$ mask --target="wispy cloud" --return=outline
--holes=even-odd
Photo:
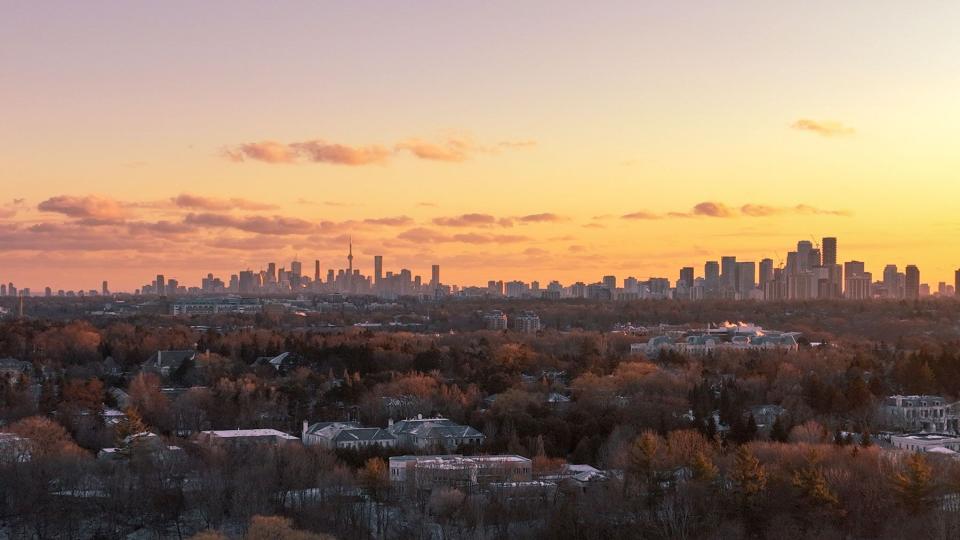
[[[92,196],[55,196],[41,202],[37,207],[39,211],[58,213],[72,218],[108,221],[121,220],[129,215],[128,210],[119,202],[110,197]]]
[[[318,140],[290,144],[289,146],[301,156],[314,163],[324,163],[353,166],[384,163],[389,155],[389,151],[384,147],[377,145],[361,146],[357,147],[340,144],[333,144]]]
[[[455,242],[471,244],[506,243],[513,243],[529,240],[527,236],[517,235],[485,234],[479,233],[462,233],[450,235],[438,231],[423,227],[418,227],[401,232],[397,235],[397,239],[416,243],[448,243]]]
[[[622,215],[621,217],[624,219],[631,220],[651,220],[660,219],[664,216],[655,213],[644,211],[637,211]],[[593,219],[605,219],[605,216],[598,216]]]
[[[477,213],[469,213],[456,216],[444,217],[439,217],[432,219],[435,225],[451,227],[463,227],[490,226],[498,223],[498,219],[493,215]]]
[[[557,214],[546,212],[548,213],[541,213],[522,216],[517,217],[516,220],[522,223],[533,223],[556,222],[566,221],[568,219]]]
[[[359,146],[328,142],[320,139],[286,143],[270,140],[246,143],[226,147],[221,150],[224,157],[234,162],[257,161],[270,164],[319,163],[354,166],[386,163],[393,154],[407,153],[419,159],[432,161],[455,162],[465,161],[477,154],[496,154],[503,150],[527,148],[536,145],[535,141],[503,141],[490,145],[485,145],[465,136],[456,136],[433,141],[420,138],[408,138],[388,146],[373,144]]]
[[[276,208],[276,205],[257,202],[239,198],[232,198],[226,199],[202,196],[184,193],[172,198],[171,201],[176,207],[216,211],[237,209],[246,210],[267,210]]]
[[[248,232],[269,235],[307,234],[316,227],[311,223],[303,219],[280,216],[246,216],[240,217],[231,215],[212,213],[191,213],[186,215],[183,221],[185,224],[206,227],[231,228]]]
[[[363,219],[363,222],[367,224],[376,225],[399,226],[408,225],[412,223],[413,219],[407,216],[396,216],[394,217],[370,218]]]
[[[657,213],[642,210],[622,215],[621,219],[632,220],[652,220],[678,218],[684,219],[702,217],[725,219],[742,217],[757,218],[784,215],[819,215],[845,217],[851,216],[852,212],[845,210],[824,209],[804,204],[800,204],[793,206],[775,206],[750,203],[737,207],[732,207],[720,202],[706,201],[697,204],[687,211],[671,211],[664,213]]]
[[[790,126],[794,129],[814,133],[821,136],[827,137],[846,136],[853,135],[855,131],[852,127],[846,126],[840,122],[828,120],[824,121],[820,121],[809,119],[799,119]]]

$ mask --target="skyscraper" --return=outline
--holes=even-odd
[[[244,294],[250,294],[254,292],[254,274],[251,270],[240,271],[239,276],[238,285],[239,293]]]
[[[680,276],[679,281],[682,286],[688,289],[692,289],[694,282],[694,267],[683,267],[680,271]]]
[[[432,270],[430,286],[434,289],[438,288],[440,285],[440,266],[437,264],[432,265]]]
[[[707,261],[704,266],[704,284],[706,295],[709,297],[716,297],[719,289],[720,281],[720,264],[716,261]]]
[[[736,290],[736,256],[721,256],[720,280],[721,288],[725,295]]]
[[[159,296],[165,296],[165,286],[166,282],[165,277],[161,274],[157,274],[154,285],[155,293]]]
[[[810,269],[811,251],[813,250],[813,246],[811,242],[802,240],[797,242],[797,255],[796,257],[798,266],[795,270],[799,272],[805,271]]]
[[[960,269],[955,270],[955,278],[954,295],[956,296],[960,296]]]
[[[837,264],[837,238],[833,237],[824,237],[822,240],[822,262],[823,266],[828,266]]]
[[[890,264],[885,266],[883,273],[883,284],[886,291],[886,298],[901,298],[900,292],[898,274],[898,269],[896,265]]]
[[[756,262],[737,262],[736,267],[736,291],[744,300],[756,286]]]
[[[278,279],[277,278],[277,272],[276,263],[270,262],[267,267],[267,283],[277,283]]]
[[[763,258],[759,264],[759,288],[764,291],[766,283],[772,281],[774,277],[773,266],[773,260],[769,258]]]
[[[904,294],[905,298],[913,300],[920,298],[920,271],[916,265],[908,265],[905,270],[905,281]]]
[[[321,277],[320,261],[317,259],[316,261],[315,259],[314,281],[315,285],[320,283]]]
[[[383,259],[382,255],[376,255],[374,258],[374,285],[379,286],[383,278]]]
[[[104,280],[102,283],[102,295],[107,296],[109,295],[108,281]]]

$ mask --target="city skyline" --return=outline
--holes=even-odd
[[[111,290],[105,278],[99,289],[65,289],[47,285],[40,289],[18,286],[13,282],[0,283],[0,296],[16,296],[25,292],[29,296],[99,295],[106,296],[116,293],[168,296],[208,294],[234,294],[247,295],[305,293],[370,294],[383,297],[417,296],[432,297],[486,294],[497,296],[559,298],[577,297],[613,300],[655,298],[688,300],[719,299],[751,300],[858,299],[880,298],[915,299],[927,296],[953,296],[960,287],[960,267],[954,271],[954,281],[926,282],[917,265],[884,264],[882,273],[871,272],[866,262],[854,259],[844,261],[838,254],[838,237],[797,241],[795,251],[786,251],[784,257],[743,260],[734,255],[724,255],[713,260],[701,261],[701,273],[695,266],[682,266],[672,277],[649,274],[645,280],[642,273],[630,272],[625,276],[607,274],[596,280],[579,280],[566,284],[552,278],[527,281],[495,277],[483,283],[443,283],[440,264],[431,264],[429,277],[406,268],[384,269],[384,255],[372,256],[372,274],[364,274],[362,265],[354,266],[353,239],[349,235],[345,267],[323,269],[319,258],[313,261],[313,277],[303,271],[303,261],[296,257],[289,261],[289,266],[272,261],[261,264],[258,271],[250,267],[227,274],[227,280],[211,272],[200,278],[200,285],[160,273],[151,281],[134,290]]]
[[[667,275],[692,261],[736,253],[746,259],[778,258],[775,249],[822,230],[843,238],[850,259],[917,264],[928,282],[952,281],[958,221],[957,141],[960,46],[951,22],[960,19],[960,5],[934,2],[788,6],[748,2],[685,9],[653,2],[611,2],[602,9],[579,4],[489,2],[468,6],[426,1],[416,9],[365,1],[337,4],[292,1],[287,9],[267,9],[253,1],[232,3],[226,20],[219,4],[141,5],[109,1],[84,6],[55,0],[48,9],[11,5],[0,22],[0,41],[15,54],[0,56],[0,70],[17,83],[0,85],[0,97],[6,105],[0,140],[4,193],[0,201],[0,280],[95,289],[106,276],[117,290],[132,290],[160,269],[187,282],[212,271],[221,275],[262,260],[289,260],[298,253],[323,261],[339,260],[346,237],[352,234],[364,264],[378,253],[425,276],[435,262],[453,283],[482,283],[494,270],[515,279],[575,281],[609,273]]]

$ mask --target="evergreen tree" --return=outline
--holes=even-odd
[[[712,482],[718,476],[718,468],[713,462],[703,451],[699,451],[694,457],[691,466],[693,479],[701,482],[708,483]]]
[[[934,488],[932,470],[925,457],[920,453],[913,453],[906,459],[903,469],[895,473],[892,480],[898,497],[909,512],[913,514],[919,514],[929,510]]]
[[[115,433],[116,437],[116,447],[119,452],[127,454],[131,451],[135,440],[131,437],[148,431],[148,427],[142,418],[137,409],[133,407],[129,407],[125,412],[125,417],[120,420],[116,427]]]
[[[777,442],[787,442],[789,437],[789,430],[783,418],[783,415],[779,415],[775,420],[771,428],[770,437],[771,440]]]
[[[762,515],[759,511],[767,484],[767,472],[750,450],[747,445],[741,445],[736,450],[733,468],[730,479],[733,485],[734,503],[737,511],[752,534],[756,534],[761,529]]]

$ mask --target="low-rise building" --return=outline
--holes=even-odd
[[[6,358],[0,358],[0,377],[11,383],[21,380],[26,380],[30,378],[33,370],[33,365],[27,361],[23,361],[13,358],[8,357]]]
[[[483,318],[485,326],[488,330],[506,330],[508,326],[508,320],[506,314],[499,310],[495,310],[485,314]]]
[[[943,433],[930,433],[922,432],[897,435],[891,435],[890,441],[894,448],[910,451],[919,452],[928,452],[946,454],[955,454],[960,451],[960,436]]]
[[[881,409],[884,421],[888,426],[910,432],[916,431],[933,432],[958,432],[958,419],[960,415],[957,414],[955,404],[948,403],[942,396],[932,395],[893,395],[885,399]]]
[[[535,333],[541,330],[541,322],[539,317],[535,312],[529,311],[524,311],[512,318],[513,323],[512,325],[514,330],[526,333]]]
[[[197,441],[208,446],[219,446],[237,448],[259,444],[280,445],[284,444],[299,443],[300,439],[292,435],[273,429],[237,429],[235,430],[213,430],[200,432],[197,436]]]
[[[252,367],[268,366],[274,369],[278,374],[285,375],[300,365],[300,358],[295,354],[288,352],[284,352],[274,356],[259,357],[252,363]]]
[[[387,430],[398,439],[399,446],[418,449],[443,448],[451,450],[463,445],[469,445],[478,446],[483,443],[485,436],[473,427],[461,425],[443,417],[425,418],[418,414],[417,418],[402,420],[388,425]]]
[[[389,458],[390,481],[396,485],[412,484],[421,489],[428,489],[438,486],[461,487],[485,486],[501,482],[528,482],[532,480],[532,460],[516,455],[491,455],[483,456],[439,455],[423,456],[404,455]]]
[[[304,444],[310,446],[320,446],[330,449],[360,449],[375,446],[390,448],[397,446],[397,437],[385,429],[374,427],[363,427],[357,422],[322,422],[309,425],[305,420],[301,439]]]
[[[194,350],[159,350],[152,355],[148,359],[142,366],[142,372],[154,373],[162,377],[166,378],[177,371],[186,362],[192,362],[196,360],[198,353]]]

